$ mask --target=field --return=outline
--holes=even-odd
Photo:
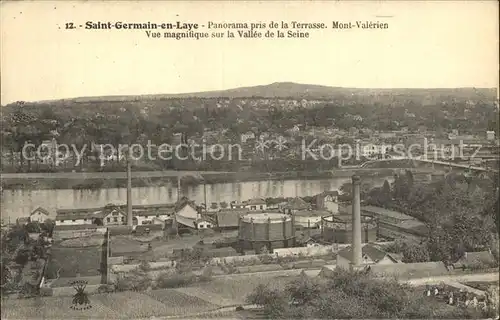
[[[211,281],[197,286],[174,289],[162,289],[143,292],[124,292],[109,294],[98,294],[89,296],[92,308],[80,311],[71,309],[72,297],[48,297],[28,299],[7,299],[2,301],[2,319],[32,319],[37,318],[60,319],[127,319],[146,318],[154,316],[185,316],[214,311],[221,307],[241,305],[245,304],[245,298],[257,285],[270,283],[277,288],[282,288],[290,281],[296,278],[296,276],[256,275],[250,275],[231,278],[217,278]]]
[[[85,310],[74,310],[70,308],[72,304],[72,297],[49,297],[19,300],[17,299],[10,299],[2,301],[2,307],[1,311],[2,319],[33,319],[38,318],[59,319],[133,319],[150,317],[155,316],[169,316],[203,312],[213,310],[218,308],[218,306],[188,295],[172,290],[153,290],[153,291],[141,293],[133,292],[125,292],[110,294],[104,294],[90,295],[89,297],[92,307]]]
[[[220,304],[225,306],[230,305],[234,305],[245,304],[246,297],[260,284],[271,284],[272,287],[277,288],[284,288],[286,284],[295,279],[295,276],[287,276],[277,277],[276,275],[270,276],[264,276],[257,274],[255,275],[238,277],[234,278],[221,278],[215,279],[207,283],[202,284],[196,288],[199,294],[208,297],[215,303]]]

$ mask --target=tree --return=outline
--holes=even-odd
[[[426,262],[430,261],[430,255],[428,249],[426,245],[420,245],[412,243],[404,243],[402,250],[403,255],[403,259],[402,262],[407,263],[413,263]]]
[[[227,208],[228,207],[228,203],[224,201],[220,203],[220,207],[223,209]]]
[[[32,222],[30,222],[25,225],[25,230],[29,233],[39,233],[41,232],[41,228],[39,223],[36,221]]]
[[[50,238],[52,235],[52,233],[55,226],[55,224],[54,220],[50,219],[46,219],[40,226],[42,230],[44,230]]]
[[[2,288],[12,280],[12,274],[10,268],[8,267],[9,259],[5,257],[2,257],[1,262],[1,284]]]
[[[284,290],[273,289],[266,285],[258,285],[247,298],[247,303],[256,304],[263,307],[263,311],[268,318],[341,319],[383,318],[447,318],[454,317],[463,318],[469,315],[463,310],[457,315],[438,313],[442,306],[433,302],[425,297],[413,287],[400,283],[395,279],[373,279],[370,274],[365,272],[353,272],[337,269],[327,278],[310,279],[304,276],[287,284]]]
[[[16,257],[15,260],[16,263],[24,267],[29,260],[30,258],[30,253],[29,249],[25,248],[21,248],[18,252]]]
[[[410,192],[413,188],[414,184],[414,180],[413,173],[412,174],[411,170],[406,170],[406,181]]]

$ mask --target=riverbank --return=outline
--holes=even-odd
[[[132,173],[132,187],[160,186],[170,183],[177,183],[177,177],[182,176],[182,185],[198,185],[204,182],[208,184],[246,182],[266,180],[320,179],[341,178],[347,178],[355,174],[365,177],[392,177],[395,169],[337,169],[333,171],[313,172],[276,172],[272,173],[258,172],[207,172],[185,171],[144,171]],[[15,173],[1,174],[1,185],[3,190],[30,189],[86,189],[119,188],[126,187],[127,181],[126,172],[77,172],[69,173],[61,172],[59,173]]]

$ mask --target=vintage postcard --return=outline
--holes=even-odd
[[[499,280],[499,5],[497,1],[1,1],[1,108],[1,319],[383,319],[499,319]]]

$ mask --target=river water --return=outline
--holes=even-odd
[[[20,217],[27,217],[36,207],[42,207],[49,211],[53,219],[56,209],[67,208],[85,208],[100,207],[110,203],[121,204],[126,204],[126,188],[108,188],[110,189],[86,190],[60,189],[36,190],[3,190],[1,197],[1,215],[4,222],[13,222]],[[243,201],[253,198],[311,196],[326,191],[336,191],[346,182],[350,182],[350,177],[345,178],[336,178],[325,180],[270,180],[250,182],[220,183],[206,186],[207,203],[224,201],[228,203],[234,200]],[[174,203],[177,199],[177,184],[167,184],[162,186],[132,188],[133,204],[151,204]],[[204,202],[204,185],[181,186],[181,196],[186,196],[198,203]],[[374,186],[379,186],[383,184],[385,178],[365,178],[363,182],[368,182]]]

